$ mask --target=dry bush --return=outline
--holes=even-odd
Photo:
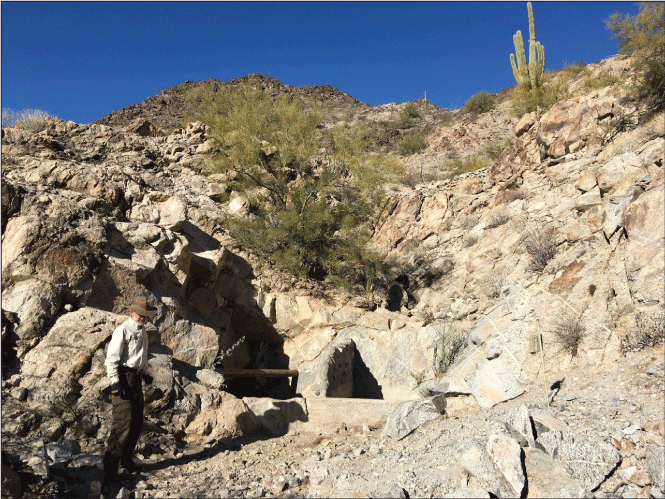
[[[489,166],[489,159],[481,156],[468,156],[462,159],[453,159],[446,164],[446,168],[452,170],[454,176],[476,171]]]
[[[652,116],[643,126],[641,125],[634,129],[629,130],[614,137],[612,141],[603,150],[599,156],[599,162],[605,162],[627,150],[627,148],[633,147],[637,144],[641,144],[647,142],[656,138],[665,136],[665,113],[661,112]],[[615,120],[608,120],[613,122]]]
[[[505,196],[506,203],[509,204],[515,200],[519,200],[526,199],[527,193],[525,189],[519,188],[517,189],[513,189],[506,191]]]
[[[665,307],[661,306],[656,311],[650,312],[642,312],[638,313],[635,319],[635,330],[632,331],[622,339],[622,351],[627,352],[641,350],[665,343]]]
[[[462,242],[463,247],[466,248],[470,247],[474,245],[479,241],[480,237],[478,235],[472,234],[468,234],[470,235],[465,236]]]
[[[496,161],[504,150],[510,143],[510,139],[507,138],[504,142],[495,142],[489,143],[485,146],[484,150],[487,155],[492,161]]]
[[[488,220],[485,226],[490,229],[498,227],[507,223],[511,218],[507,212],[502,211],[492,215]]]
[[[506,284],[506,275],[505,271],[497,271],[499,272],[494,272],[487,276],[481,283],[481,287],[489,298],[497,298],[501,296],[501,293]]]
[[[615,84],[619,82],[619,78],[610,73],[609,71],[605,70],[606,71],[601,71],[597,74],[593,76],[589,74],[584,81],[585,88],[591,90],[604,88]]]
[[[26,109],[15,112],[11,110],[7,110],[3,109],[2,118],[3,126],[15,126],[34,132],[38,132],[43,130],[47,127],[49,118],[51,117],[48,112],[37,109]]]
[[[469,230],[476,226],[480,221],[480,219],[479,215],[475,214],[470,214],[465,217],[462,222],[460,226],[462,229]]]
[[[536,272],[541,272],[554,257],[557,251],[557,247],[554,238],[552,229],[542,229],[531,233],[524,239],[524,248],[531,257],[531,262],[528,268],[529,271]]]
[[[437,338],[434,349],[433,362],[434,371],[436,375],[442,375],[448,370],[459,356],[465,346],[466,338],[467,335],[463,332],[458,330],[452,318],[447,318],[436,321],[433,326],[437,334]]]
[[[554,336],[554,341],[566,351],[573,356],[577,355],[579,346],[584,337],[588,334],[581,316],[573,315],[569,313],[564,313],[555,318],[549,329],[550,333]]]

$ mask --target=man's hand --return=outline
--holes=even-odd
[[[143,373],[142,379],[147,385],[151,385],[153,381],[153,377],[150,375],[146,373]]]
[[[120,384],[121,383],[113,383],[111,386],[111,391],[112,395],[116,395],[120,397],[121,399],[126,400],[129,398],[125,395],[127,395],[124,389]]]

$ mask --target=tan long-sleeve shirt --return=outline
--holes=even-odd
[[[144,326],[138,323],[129,317],[126,321],[115,329],[108,347],[105,364],[108,376],[113,384],[119,382],[118,367],[120,365],[139,370],[143,370],[147,366],[148,348],[148,339]]]

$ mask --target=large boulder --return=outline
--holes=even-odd
[[[566,432],[550,431],[538,436],[537,443],[541,445],[554,460],[562,464],[566,471],[586,489],[590,491],[596,489],[617,466],[621,460],[621,455],[613,446],[597,437],[590,435],[570,431]]]
[[[186,428],[186,432],[190,440],[194,441],[203,437],[216,439],[237,437],[255,434],[261,429],[261,424],[253,413],[242,400],[230,394],[223,392],[208,392],[208,396],[202,398],[200,412]]]
[[[528,478],[528,497],[537,498],[549,498],[556,497],[579,498],[585,497],[585,491],[578,481],[572,478],[563,466],[546,453],[539,449],[533,448],[524,449],[525,455],[525,467]]]
[[[15,313],[18,319],[18,325],[13,329],[16,335],[31,346],[35,345],[39,337],[44,335],[44,326],[49,323],[59,310],[61,305],[61,299],[60,294],[54,285],[35,279],[27,279],[19,282],[9,289],[3,289],[2,298],[2,306],[4,310]],[[25,347],[19,350],[24,351]]]
[[[219,335],[213,328],[183,320],[179,320],[173,328],[162,333],[161,339],[163,344],[172,350],[172,354],[173,358],[198,367],[204,367],[208,368],[212,367],[219,351]]]
[[[83,308],[60,317],[43,340],[25,355],[22,367],[22,386],[29,390],[29,399],[51,404],[61,399],[68,400],[79,395],[82,387],[77,381],[91,369],[93,355],[107,342],[116,326],[123,321],[125,317],[91,308]]]
[[[511,496],[516,497],[522,497],[523,492],[526,485],[526,478],[524,474],[522,463],[522,450],[518,442],[504,434],[500,433],[494,433],[488,438],[487,447],[487,453],[491,460],[502,482],[506,484]]]
[[[485,409],[490,408],[499,403],[515,398],[525,392],[524,389],[509,370],[501,357],[490,360],[484,360],[478,363],[475,373],[468,380],[469,386],[473,395],[481,407]]]
[[[395,440],[401,440],[423,424],[433,419],[439,418],[445,410],[446,404],[445,396],[440,394],[429,397],[411,401],[407,401],[400,404],[392,410],[388,417],[384,431],[384,434]]]

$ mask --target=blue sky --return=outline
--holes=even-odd
[[[438,106],[451,109],[463,106],[467,99],[480,91],[497,92],[515,84],[508,56],[514,49],[511,35],[521,29],[528,49],[528,21],[525,2],[89,2],[2,2],[2,108],[41,109],[67,120],[86,124],[128,105],[138,103],[168,87],[185,82],[215,78],[225,81],[252,73],[266,74],[292,86],[329,84],[371,105],[410,101],[424,96]],[[636,14],[639,7],[631,2],[533,2],[537,38],[545,47],[547,71],[583,60],[589,64],[617,53],[617,43],[605,29],[604,20],[613,12]]]

